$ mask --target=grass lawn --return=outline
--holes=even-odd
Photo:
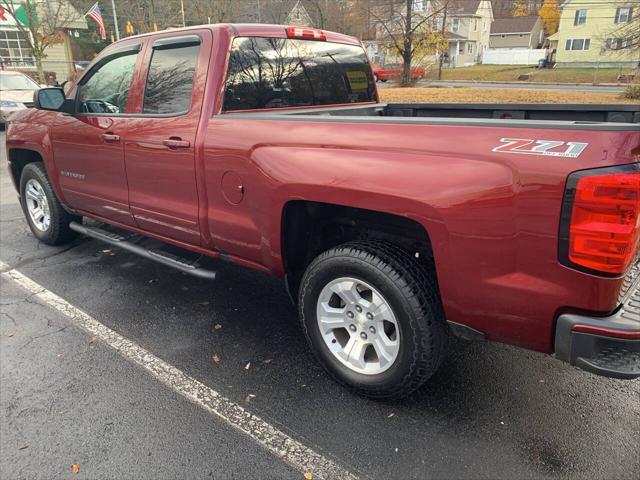
[[[531,74],[530,81],[534,82],[565,83],[616,83],[618,74],[633,73],[633,69],[615,68],[553,68],[538,69],[534,67],[518,65],[477,65],[473,66],[457,68],[443,69],[442,80],[503,81],[516,81],[520,74]],[[427,79],[437,79],[437,67],[430,67]],[[640,82],[640,77],[635,79]]]
[[[561,104],[597,103],[606,104],[637,104],[639,100],[626,100],[614,93],[601,93],[579,92],[553,91],[526,89],[494,89],[462,88],[386,88],[378,90],[382,102],[391,103],[538,103]]]

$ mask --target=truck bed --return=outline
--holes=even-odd
[[[354,120],[374,122],[443,124],[516,127],[520,126],[552,128],[572,128],[606,130],[632,130],[640,128],[636,124],[640,124],[640,105],[607,105],[575,104],[559,105],[537,104],[376,104],[370,105],[271,110],[260,112],[231,113],[226,114],[241,117],[268,118],[281,118],[283,114],[298,119],[317,115],[330,118],[337,117],[334,121],[348,117]]]

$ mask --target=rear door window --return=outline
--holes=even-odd
[[[370,67],[364,51],[360,46],[309,40],[251,37],[236,37],[233,42],[229,62],[224,101],[224,110],[240,110],[356,103],[375,101],[375,88]]]
[[[154,48],[149,68],[143,102],[143,114],[180,114],[189,112],[196,66],[200,46],[179,44],[170,44],[161,48]]]

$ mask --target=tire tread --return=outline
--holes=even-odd
[[[409,316],[410,326],[414,337],[409,340],[413,345],[413,359],[402,379],[393,389],[378,390],[372,389],[358,391],[369,398],[384,399],[395,399],[407,396],[427,381],[439,368],[445,355],[448,341],[447,329],[436,280],[435,273],[413,259],[409,253],[392,243],[381,241],[359,241],[344,244],[324,252],[311,262],[303,278],[300,293],[300,312],[302,327],[308,340],[309,335],[304,317],[305,292],[313,278],[313,274],[323,262],[336,256],[350,258],[365,262],[378,270],[397,285],[414,314]],[[346,383],[327,369],[332,376],[340,383]]]

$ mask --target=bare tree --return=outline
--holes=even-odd
[[[189,3],[185,2],[185,15],[195,24],[216,23],[229,22],[233,20],[235,13],[236,15],[244,3],[237,0],[189,0]]]
[[[56,44],[63,43],[65,30],[71,28],[74,23],[83,19],[82,15],[69,3],[63,0],[22,0],[22,4],[9,0],[0,0],[0,5],[13,19],[16,27],[28,40],[30,54],[35,58],[38,79],[41,83],[45,81],[44,71],[42,63],[47,56],[47,49]]]
[[[443,49],[446,44],[444,30],[439,29],[437,22],[439,16],[448,4],[448,0],[441,2],[431,2],[431,9],[416,11],[416,0],[405,0],[401,2],[390,0],[385,4],[371,6],[370,15],[374,20],[378,29],[382,30],[383,36],[391,47],[402,59],[403,69],[401,79],[402,86],[406,86],[412,84],[412,66],[416,60],[423,59],[426,55],[431,54]]]

